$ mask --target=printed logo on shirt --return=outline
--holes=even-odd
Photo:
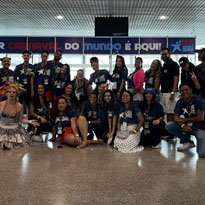
[[[132,118],[132,111],[128,111],[130,110],[123,112],[120,114],[120,118]]]
[[[89,111],[88,113],[88,117],[91,117],[93,119],[97,119],[97,112],[95,111]]]
[[[105,82],[105,75],[104,75],[100,76],[99,82],[100,81],[101,82]]]
[[[58,117],[56,118],[55,123],[61,122],[70,121],[70,119],[66,116],[61,117],[63,118]]]

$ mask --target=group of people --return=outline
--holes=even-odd
[[[159,60],[154,60],[146,72],[143,69],[143,60],[140,56],[135,58],[135,70],[129,75],[124,59],[121,55],[117,55],[114,69],[111,75],[106,69],[99,69],[98,57],[93,57],[89,60],[94,71],[91,75],[89,80],[85,78],[83,69],[78,70],[75,78],[71,81],[69,65],[59,63],[62,56],[62,50],[57,50],[54,54],[54,59],[51,61],[47,61],[49,53],[46,51],[41,52],[41,62],[34,65],[29,64],[29,60],[31,56],[31,52],[27,50],[22,52],[24,62],[16,67],[14,71],[9,69],[10,64],[10,60],[7,56],[2,59],[3,68],[0,69],[0,82],[1,90],[6,90],[6,95],[1,95],[0,110],[0,146],[4,148],[9,148],[27,145],[32,141],[42,141],[41,134],[45,132],[52,132],[52,137],[49,141],[56,141],[57,136],[61,143],[70,145],[79,148],[83,148],[90,144],[100,144],[107,143],[124,153],[129,153],[142,151],[146,145],[155,148],[161,148],[161,139],[163,135],[168,135],[167,140],[172,140],[175,136],[181,139],[182,146],[178,148],[178,151],[184,151],[195,146],[191,138],[191,134],[197,137],[197,151],[200,157],[205,157],[205,143],[203,137],[205,133],[203,105],[203,99],[205,95],[205,87],[204,83],[205,73],[205,48],[199,51],[199,58],[202,62],[197,68],[185,57],[180,58],[179,64],[172,60],[169,48],[163,48],[161,51],[161,57],[164,62],[163,66]],[[27,105],[28,111],[28,120],[23,118],[23,103]],[[179,86],[180,96],[178,92],[178,87],[180,72],[179,66],[182,68],[181,73],[181,85]],[[18,122],[29,124],[26,132]],[[165,126],[165,114],[167,123]],[[95,89],[92,88],[95,83]]]

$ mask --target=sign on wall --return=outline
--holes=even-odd
[[[166,47],[167,43],[167,38],[140,38],[140,44],[138,46],[140,50],[140,54],[159,54],[161,53],[161,49]]]
[[[139,50],[137,46],[136,46],[139,42],[139,38],[112,38],[112,53],[115,54],[134,54],[132,55],[138,54]]]
[[[111,39],[109,38],[84,38],[84,54],[110,54],[111,52]]]
[[[146,38],[132,37],[128,38],[116,37],[111,38],[83,37],[28,37],[28,43],[27,41],[27,37],[0,37],[0,53],[21,53],[23,50],[28,49],[32,51],[32,53],[40,53],[44,50],[46,50],[50,53],[54,53],[54,51],[59,49],[63,51],[63,53],[68,54],[126,54],[134,55],[145,54],[160,54],[162,48],[166,47],[170,48],[172,54],[194,54],[195,46],[195,38],[185,38],[187,37],[179,38]]]
[[[0,53],[20,53],[27,48],[26,39],[26,37],[0,37]]]
[[[57,51],[58,49],[62,50],[63,53],[68,54],[83,54],[83,38],[67,37],[57,37],[56,40],[56,45],[57,49],[56,47]]]
[[[54,37],[29,37],[28,40],[28,49],[33,53],[40,53],[45,50],[49,52],[50,53],[54,53],[55,49],[55,41]]]
[[[168,46],[170,49],[172,54],[194,54],[195,52],[195,38],[168,38]]]

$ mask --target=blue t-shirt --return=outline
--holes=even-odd
[[[99,85],[102,83],[106,83],[108,81],[106,80],[111,80],[111,76],[107,70],[103,69],[104,70],[99,70],[99,73],[93,72],[95,73],[92,73],[89,80],[91,83],[92,85],[93,81],[96,85],[96,90],[97,90]]]
[[[47,65],[50,66],[52,68],[54,75],[57,74],[61,73],[60,72],[60,70],[63,66],[63,64],[59,62],[55,63],[57,62],[53,62],[53,60],[49,61],[48,60]]]
[[[13,71],[9,69],[8,74],[3,71],[3,68],[1,68],[0,71],[0,86],[2,86],[7,82],[9,82],[14,83],[15,81],[15,75],[14,71]]]
[[[100,120],[102,124],[104,121],[104,115],[103,110],[100,104],[96,104],[93,108],[89,102],[85,105],[83,112],[83,115],[86,117],[87,121],[91,121]]]
[[[107,120],[107,117],[112,118],[115,116],[117,116],[118,118],[120,110],[122,106],[118,101],[115,101],[113,107],[113,109],[109,109],[109,110],[105,108],[104,109],[104,114],[106,117]]]
[[[156,74],[155,74],[151,76],[149,71],[146,71],[145,74],[145,89],[148,88],[155,88],[155,82]]]
[[[160,117],[164,117],[164,113],[162,105],[157,102],[153,103],[149,105],[148,105],[143,102],[142,102],[139,107],[141,110],[144,117],[145,124],[147,122],[149,126],[149,128],[157,128],[156,125],[153,125],[153,121],[160,118]]]
[[[53,89],[54,94],[55,92],[56,97],[57,97],[64,94],[65,93],[65,89],[66,85],[70,82],[70,78],[69,80],[67,74],[63,75],[60,74],[62,73],[58,73],[58,75],[54,75],[53,80],[54,80]]]
[[[36,64],[35,63],[33,70],[34,75],[35,73],[35,88],[38,84],[42,84],[44,87],[45,91],[51,90],[53,86],[52,84],[53,70],[51,66],[47,64],[46,66],[42,66],[42,64],[40,63]]]
[[[71,120],[73,117],[77,117],[78,116],[77,112],[73,109],[69,108],[71,109],[68,109],[67,113],[64,115],[60,117],[58,116],[55,117],[51,116],[51,122],[53,126],[57,129],[58,127],[62,127],[62,129],[66,127],[70,127],[71,125]]]
[[[28,92],[30,92],[31,88],[31,84],[30,83],[32,75],[34,75],[33,70],[33,65],[31,64],[26,65],[22,64],[18,64],[20,65],[17,65],[14,72],[15,72],[15,77],[17,82],[23,85],[24,87],[27,91]]]
[[[128,110],[128,108],[127,108],[123,105],[121,109],[119,114],[120,120],[120,124],[122,124],[124,122],[132,124],[136,124],[138,121],[137,113],[140,112],[141,112],[139,108],[135,105],[133,105],[133,109],[132,110]]]
[[[128,89],[134,89],[135,88],[133,80],[133,78],[136,72],[134,72],[130,74],[127,79],[128,85]]]
[[[115,73],[114,71],[112,75],[113,89],[112,89],[115,94],[119,91],[122,80],[125,80],[126,81],[128,73],[128,71],[126,67],[120,69],[116,69]]]
[[[192,98],[190,102],[187,102],[182,98],[178,100],[174,110],[174,113],[178,114],[180,118],[189,118],[194,117],[198,114],[197,113],[202,111],[202,100],[199,96],[193,95],[192,94]],[[197,128],[202,129],[202,122],[201,122],[194,123],[194,126]],[[189,123],[187,124],[191,126],[192,126],[193,123]]]

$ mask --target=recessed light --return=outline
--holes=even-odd
[[[57,14],[56,19],[60,20],[64,19],[64,16],[62,15],[58,15]]]
[[[163,15],[158,18],[161,20],[165,20],[169,17],[167,16]]]

